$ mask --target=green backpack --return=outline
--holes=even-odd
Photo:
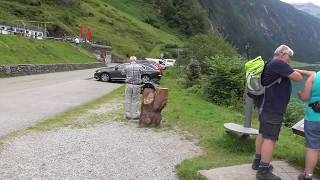
[[[264,87],[261,83],[261,76],[262,74],[266,63],[264,61],[261,56],[256,57],[256,58],[245,63],[246,79],[246,85],[250,93],[254,94],[255,95],[262,95],[264,92]]]
[[[282,78],[283,77],[280,77],[271,83],[265,86],[264,87],[261,83],[261,79],[264,72],[264,70],[266,66],[270,61],[269,61],[265,63],[260,55],[258,57],[254,59],[249,61],[245,64],[246,78],[246,86],[249,94],[253,95],[255,96],[249,96],[252,98],[259,103],[260,103],[259,108],[259,112],[261,113],[262,112],[265,101],[265,89],[269,88],[277,83],[281,84]]]

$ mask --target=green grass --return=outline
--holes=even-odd
[[[95,57],[85,49],[75,46],[69,43],[60,42],[56,41],[48,40],[38,40],[28,39],[21,37],[16,36],[0,35],[0,64],[48,64],[71,63],[75,64],[86,63],[95,63],[96,61]]]
[[[251,163],[254,157],[255,150],[254,139],[244,139],[236,135],[226,133],[226,132],[222,124],[230,122],[241,124],[243,123],[244,116],[240,113],[227,108],[215,105],[206,101],[195,95],[187,93],[181,86],[178,81],[167,77],[162,80],[162,87],[169,88],[169,94],[168,105],[164,111],[164,115],[167,121],[167,127],[178,127],[182,132],[187,131],[192,135],[191,139],[196,139],[199,145],[206,151],[205,155],[189,160],[185,161],[177,167],[178,176],[182,179],[203,179],[196,173],[200,170],[246,163]],[[275,158],[280,159],[284,159],[303,167],[305,151],[303,138],[293,135],[290,129],[284,127],[281,132],[280,140],[276,148]],[[257,119],[255,118],[254,123],[254,127],[257,127]]]
[[[140,57],[145,57],[157,46],[163,46],[166,44],[173,44],[182,45],[182,41],[171,31],[156,28],[151,25],[146,23],[141,19],[141,15],[146,12],[152,12],[152,8],[151,3],[140,1],[135,1],[135,3],[127,3],[134,5],[126,6],[124,0],[119,1],[103,0],[84,0],[79,7],[67,7],[51,4],[42,3],[42,6],[34,6],[9,0],[0,1],[0,17],[1,21],[9,23],[15,23],[15,21],[20,19],[29,20],[35,20],[49,21],[56,25],[58,25],[71,34],[77,35],[79,31],[79,25],[82,21],[85,30],[87,25],[90,25],[95,40],[107,42],[113,46],[113,53],[123,58],[133,55]]]

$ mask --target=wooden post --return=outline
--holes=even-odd
[[[142,127],[158,127],[161,125],[162,117],[161,113],[162,109],[166,106],[168,95],[168,89],[166,88],[152,89],[154,88],[145,88],[143,92],[143,101],[141,107],[141,113],[139,122],[139,126]]]

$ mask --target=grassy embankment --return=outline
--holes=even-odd
[[[62,42],[47,40],[38,40],[28,39],[21,37],[4,35],[0,35],[0,64],[47,64],[70,63],[78,64],[83,63],[92,63],[96,62],[95,57],[85,49],[71,44]]]
[[[40,5],[31,1],[27,3],[22,3],[22,0],[5,0],[0,2],[0,16],[1,22],[13,24],[19,24],[21,19],[26,21],[33,20],[48,21],[53,23],[49,27],[54,25],[69,34],[74,35],[78,35],[80,22],[83,22],[84,29],[89,25],[96,41],[105,42],[112,45],[114,54],[124,58],[131,55],[135,55],[139,57],[159,57],[161,48],[168,44],[173,44],[182,45],[183,43],[174,31],[166,26],[164,22],[153,11],[152,4],[141,0],[133,1],[135,2],[120,0],[122,1],[104,0],[87,0],[81,1],[80,6],[68,7],[52,3],[46,3],[42,2]],[[147,12],[152,19],[159,24],[159,28],[148,24],[142,14]],[[15,52],[6,56],[31,56],[39,52],[30,50],[24,53]],[[54,54],[60,54],[59,50]],[[50,59],[49,56],[44,59]],[[1,58],[1,64],[4,58]],[[9,58],[14,59],[14,57]]]

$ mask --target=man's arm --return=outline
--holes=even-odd
[[[302,82],[303,80],[303,76],[299,73],[301,72],[295,71],[288,76],[292,81],[298,82]]]
[[[303,70],[297,69],[293,69],[298,72],[303,76],[306,77],[310,77],[312,75],[316,74],[316,72],[312,71]]]
[[[291,68],[290,65],[279,60],[276,61],[275,60],[272,67],[273,71],[277,73],[283,77],[287,77],[291,79],[292,81],[299,82],[303,81],[303,76],[297,71]]]
[[[303,91],[299,91],[298,96],[299,94],[299,98],[303,101],[308,101],[310,98],[312,94],[312,89],[313,83],[316,77],[316,73],[312,73],[307,80],[304,88]]]

